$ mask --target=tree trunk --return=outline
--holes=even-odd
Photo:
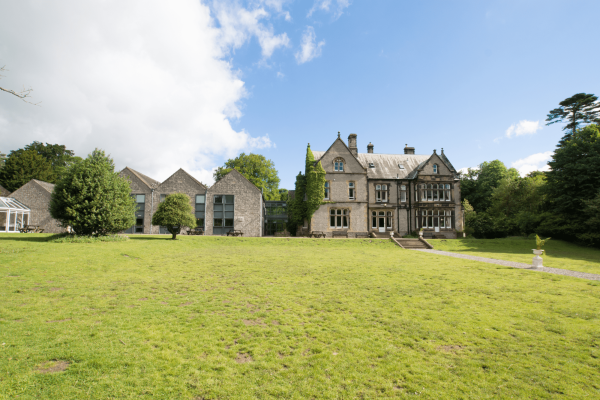
[[[172,240],[176,240],[176,237],[177,233],[172,233]]]

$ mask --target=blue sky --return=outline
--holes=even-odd
[[[351,133],[358,133],[359,151],[365,152],[369,140],[375,145],[375,153],[401,153],[405,143],[415,147],[418,153],[427,154],[443,147],[456,168],[473,167],[484,161],[499,159],[508,165],[535,154],[553,151],[562,133],[560,125],[545,126],[546,114],[562,100],[578,92],[600,94],[600,83],[595,65],[599,63],[597,25],[600,3],[595,1],[354,1],[337,19],[330,13],[321,12],[305,17],[313,4],[305,2],[294,3],[289,9],[294,22],[274,21],[275,31],[286,31],[294,43],[300,42],[304,26],[314,26],[317,39],[326,41],[320,56],[299,66],[293,56],[294,48],[275,53],[266,67],[257,65],[259,48],[254,42],[233,55],[234,64],[243,71],[243,77],[251,92],[243,109],[244,116],[234,124],[251,132],[266,132],[277,146],[262,152],[276,163],[284,187],[292,187],[295,174],[302,169],[305,145],[310,142],[313,149],[326,150],[340,130],[344,139]],[[510,126],[524,120],[539,121],[540,129],[531,134],[507,137],[506,132]],[[582,40],[574,40],[573,31],[581,36]]]
[[[544,167],[562,134],[561,125],[545,126],[546,114],[562,100],[580,92],[600,94],[598,40],[599,1],[439,1],[261,0],[241,1],[153,0],[107,1],[100,3],[59,0],[48,4],[25,0],[3,5],[6,23],[0,26],[0,64],[8,66],[0,85],[7,88],[33,87],[33,101],[42,101],[34,107],[8,95],[0,96],[0,151],[6,152],[36,140],[65,144],[83,156],[99,146],[112,155],[119,169],[127,165],[162,181],[181,166],[208,184],[214,168],[241,152],[257,152],[273,160],[281,178],[281,187],[293,188],[295,176],[303,167],[307,142],[315,150],[326,150],[340,132],[345,140],[350,133],[358,134],[359,152],[371,141],[377,153],[401,153],[406,142],[422,155],[442,147],[457,169],[497,159],[524,172]]]

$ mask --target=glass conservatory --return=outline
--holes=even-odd
[[[0,197],[0,233],[14,232],[18,232],[29,224],[31,210],[25,205],[13,198],[4,197]]]

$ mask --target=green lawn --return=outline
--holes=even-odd
[[[553,399],[600,398],[600,284],[596,282],[405,250],[383,240],[261,239],[206,237],[183,237],[173,242],[163,237],[137,236],[126,242],[90,243],[50,243],[41,235],[4,235],[0,236],[0,398],[5,399],[339,399],[366,398],[481,399]]]
[[[427,240],[433,245],[434,249],[502,260],[513,261],[531,264],[534,256],[532,250],[536,248],[535,239],[508,238],[506,239],[469,239],[447,240]],[[568,270],[600,274],[600,250],[598,249],[578,246],[574,244],[558,240],[549,240],[544,247],[543,264],[547,267],[559,268]]]

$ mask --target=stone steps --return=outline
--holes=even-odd
[[[412,239],[398,238],[400,239],[396,239],[399,244],[406,249],[428,249],[428,248],[425,243],[422,242],[418,239]]]

